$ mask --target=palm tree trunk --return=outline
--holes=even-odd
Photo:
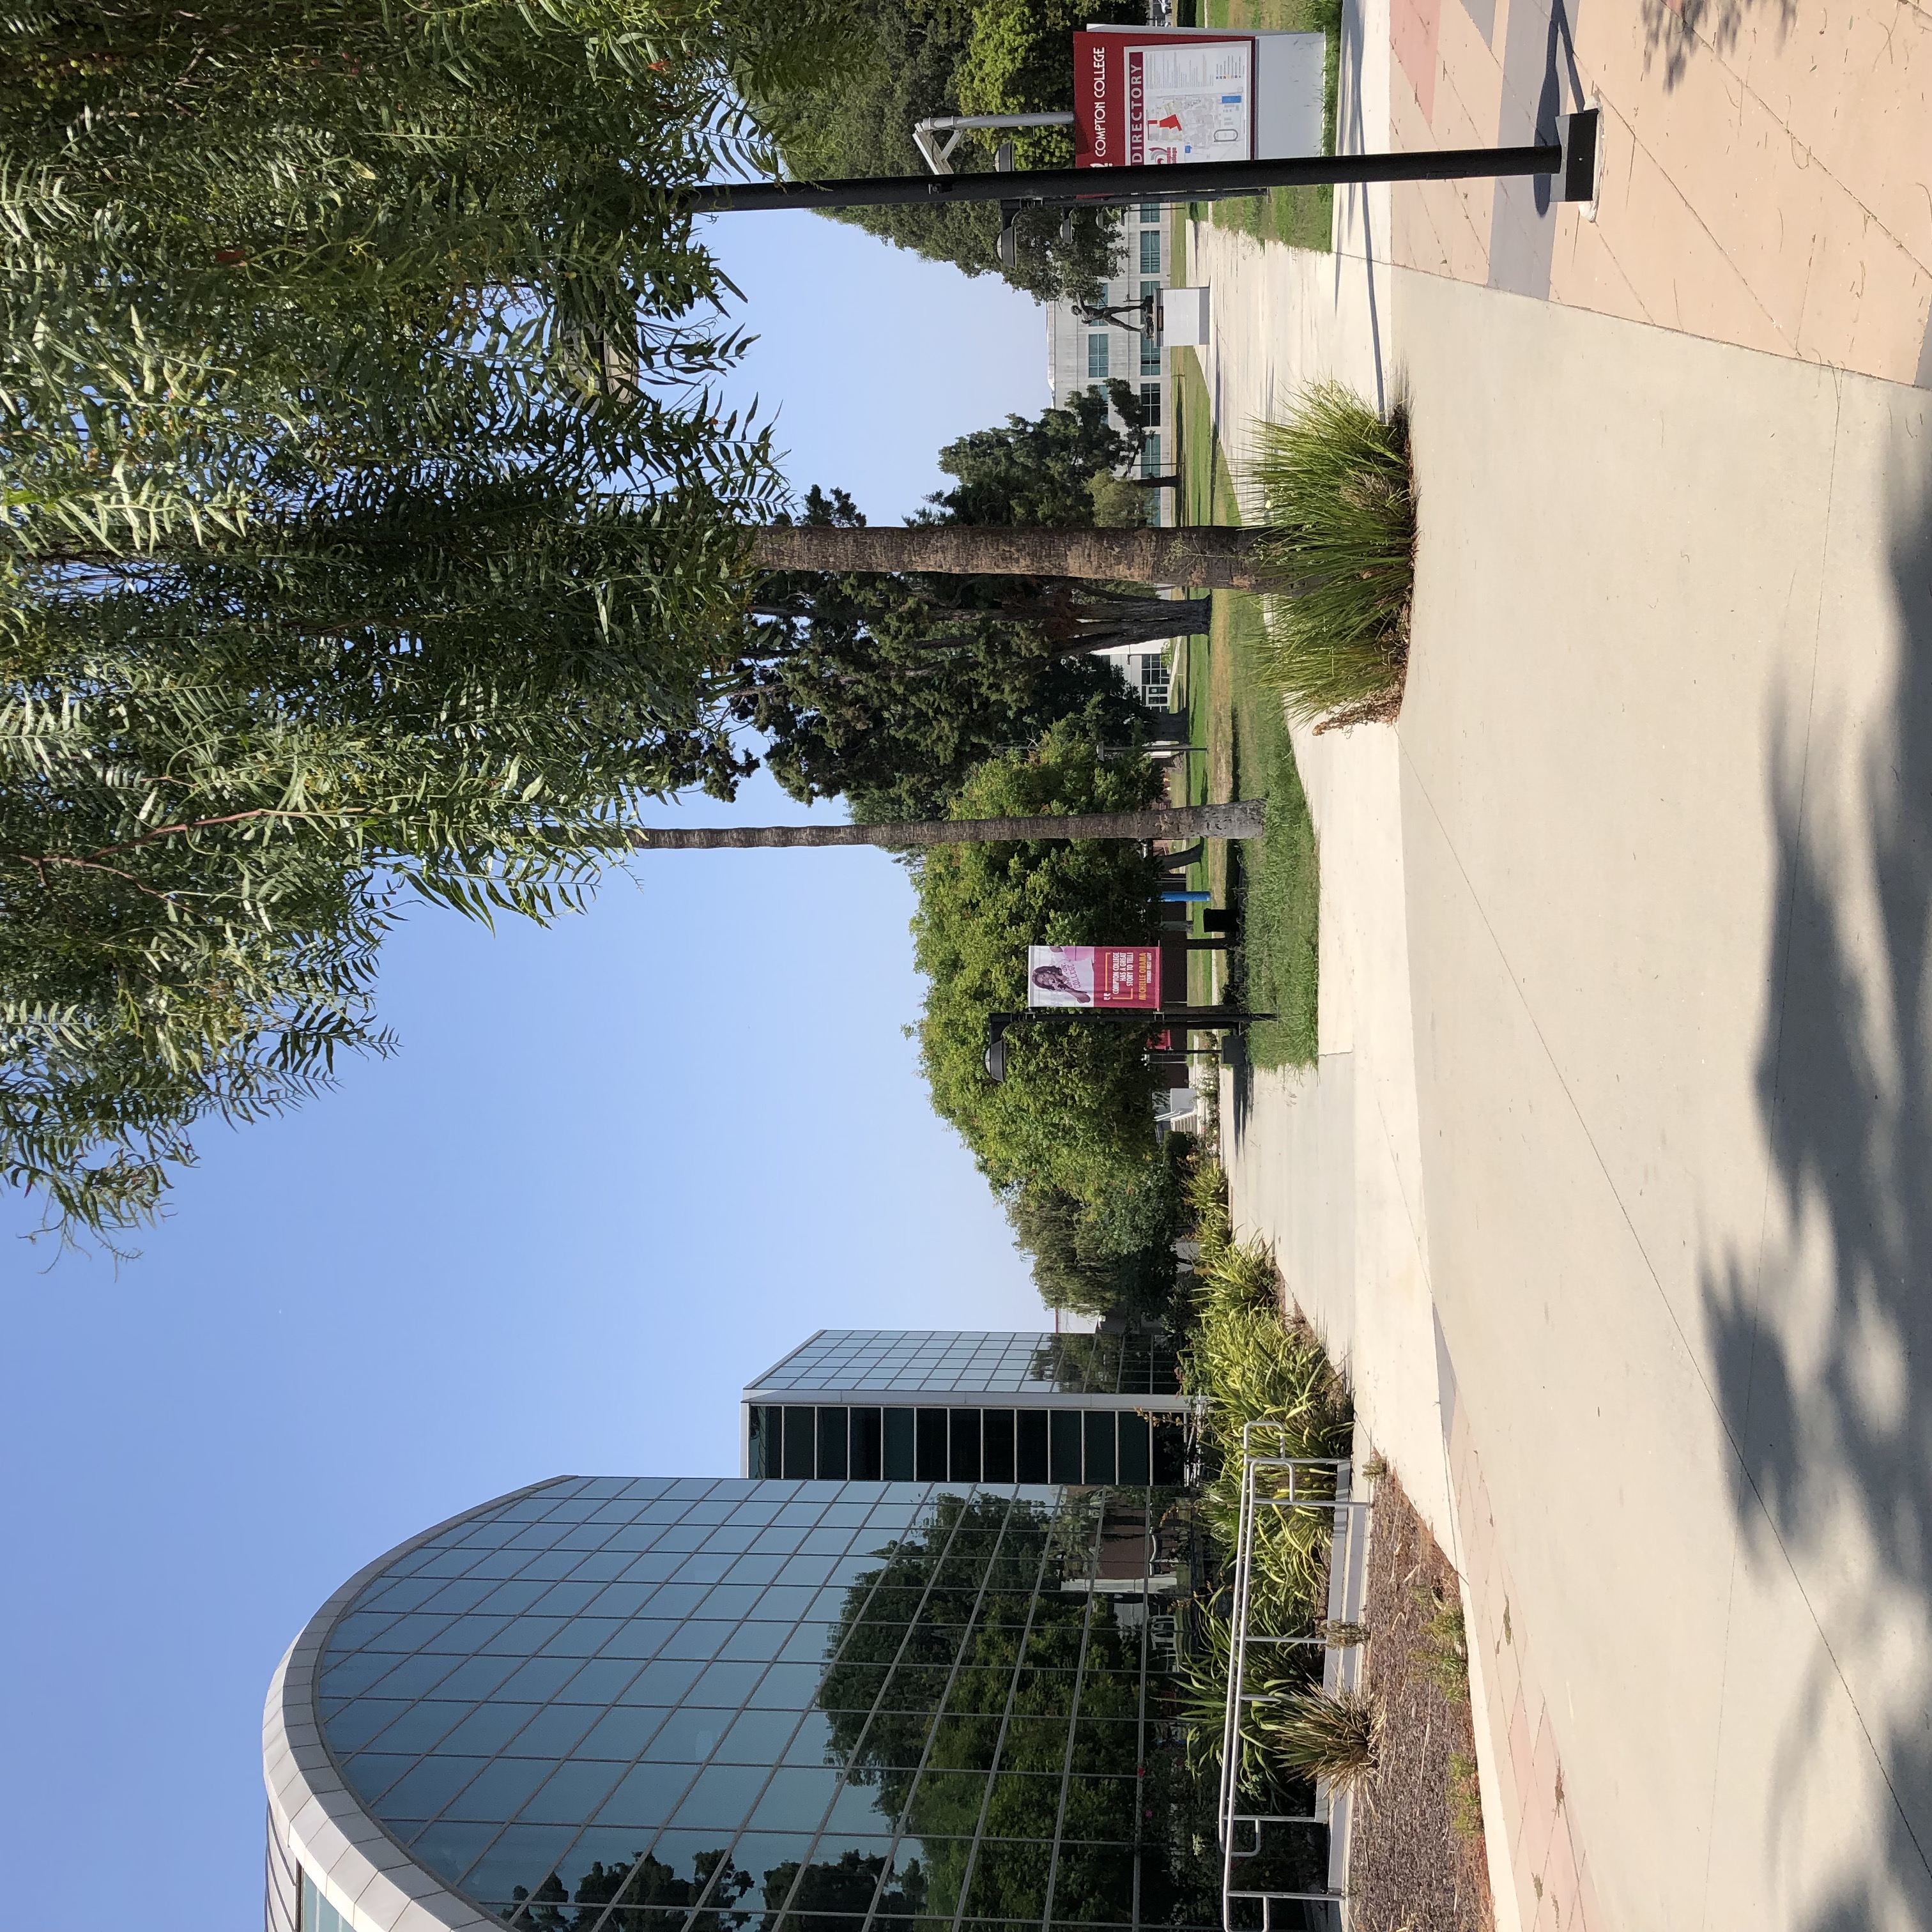
[[[1023,842],[1042,838],[1137,841],[1182,838],[1249,838],[1262,836],[1265,801],[1256,800],[1226,803],[1085,814],[1046,814],[987,820],[953,820],[748,827],[632,828],[626,835],[632,846],[641,850],[756,849],[864,845],[901,849],[950,844]]]
[[[1258,562],[1258,532],[1224,526],[1064,529],[1028,526],[976,526],[941,523],[909,526],[783,525],[752,531],[752,561],[764,570],[858,574],[1018,576],[1110,580],[1202,589],[1260,590],[1271,587],[1275,577]]]

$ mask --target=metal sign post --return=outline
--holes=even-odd
[[[1180,1006],[1156,1010],[1036,1008],[1018,1012],[992,1012],[988,1016],[988,1042],[983,1060],[988,1077],[997,1084],[1004,1081],[1006,1069],[1006,1033],[1012,1026],[1023,1023],[1087,1025],[1128,1022],[1150,1034],[1171,1030],[1239,1030],[1252,1022],[1278,1018],[1276,1013],[1252,1012],[1221,1006]]]
[[[1556,200],[1588,202],[1595,197],[1599,164],[1598,110],[1592,108],[1558,118],[1556,140],[1526,146],[1440,150],[1405,154],[1351,154],[1263,160],[916,176],[704,184],[683,193],[681,205],[692,214],[802,208],[826,210],[869,206],[934,206],[948,202],[1000,203],[1008,225],[1029,206],[1098,207],[1149,202],[1180,202],[1256,196],[1278,188],[1528,176],[1550,178]]]

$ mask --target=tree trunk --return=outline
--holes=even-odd
[[[1179,472],[1158,476],[1129,476],[1120,479],[1135,488],[1147,490],[1181,488],[1183,479]]]
[[[1208,633],[1211,600],[1204,596],[1172,599],[1148,598],[1071,607],[1038,604],[1002,608],[988,614],[997,620],[1033,624],[1042,629],[1055,656],[1101,651],[1124,646]],[[917,640],[917,649],[934,652],[973,648],[976,641],[970,633],[939,633]]]
[[[751,532],[753,562],[766,570],[865,574],[1018,576],[1113,580],[1198,589],[1263,590],[1273,586],[1276,578],[1258,562],[1257,532],[1224,526],[1063,529],[1028,526],[976,526],[938,523],[905,526],[806,525],[772,526]]]
[[[632,828],[626,835],[632,846],[643,850],[755,849],[866,845],[899,849],[950,844],[1022,842],[1043,838],[1136,841],[1182,838],[1249,838],[1262,836],[1265,801],[1258,800],[1089,814],[1044,814],[989,820],[955,820],[748,827]]]

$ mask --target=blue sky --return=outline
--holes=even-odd
[[[904,876],[880,853],[654,854],[608,885],[592,912],[547,932],[422,912],[387,950],[380,1004],[404,1044],[397,1059],[350,1066],[340,1091],[284,1121],[203,1136],[201,1160],[131,1265],[51,1256],[14,1238],[33,1219],[16,1199],[0,1200],[0,1280],[8,1392],[0,1424],[13,1586],[0,1604],[0,1804],[10,1894],[0,1924],[29,1932],[110,1932],[133,1916],[154,1932],[257,1924],[261,1883],[260,1704],[274,1662],[310,1612],[352,1570],[422,1526],[505,1490],[558,1472],[735,1473],[736,1390],[814,1328],[838,1326],[1040,1327],[1047,1322],[997,1208],[959,1142],[931,1114],[904,1026],[918,1011]],[[844,484],[874,520],[899,520],[941,482],[934,452],[951,436],[1046,402],[1043,318],[1028,300],[812,216],[760,214],[721,220],[715,240],[761,336],[736,386],[776,404],[793,480]],[[734,815],[759,824],[801,814],[763,780],[748,785]],[[694,820],[734,812],[701,798],[684,809]]]

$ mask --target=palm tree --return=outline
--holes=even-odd
[[[798,524],[760,528],[752,532],[752,562],[770,571],[1010,576],[1166,584],[1188,589],[1254,590],[1277,587],[1277,576],[1261,561],[1263,533],[1223,526],[1089,528],[934,523],[902,526]]]
[[[1069,840],[1146,840],[1186,838],[1246,838],[1263,836],[1264,800],[1079,814],[1045,814],[994,819],[912,820],[752,827],[632,827],[626,835],[633,848],[653,850],[874,846],[897,849],[956,844],[1026,842],[1048,837]]]

